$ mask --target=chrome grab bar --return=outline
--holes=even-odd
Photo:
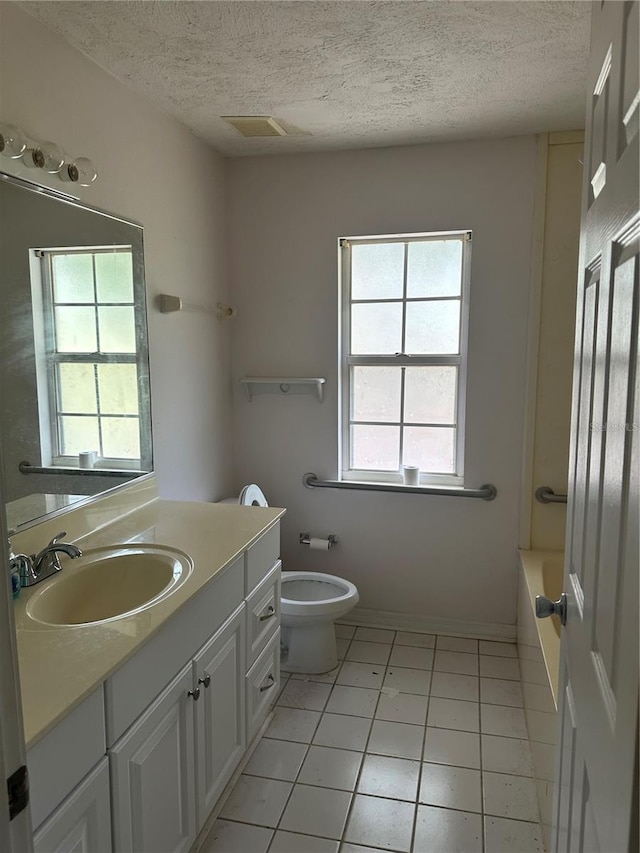
[[[399,484],[381,483],[371,483],[335,480],[320,480],[314,472],[308,472],[303,477],[303,485],[308,488],[324,488],[392,492],[410,494],[419,494],[473,498],[477,498],[489,501],[494,500],[497,494],[497,488],[491,484],[486,484],[477,489],[450,487],[422,486],[408,486]]]
[[[567,494],[556,494],[553,489],[547,486],[542,486],[536,489],[535,496],[538,501],[542,503],[558,503],[567,504]]]

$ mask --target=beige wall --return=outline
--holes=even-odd
[[[515,623],[517,544],[524,405],[525,361],[530,252],[537,143],[532,136],[501,140],[335,153],[235,159],[229,162],[230,243],[234,297],[238,310],[233,353],[235,440],[238,483],[259,482],[271,502],[289,508],[283,524],[284,568],[323,571],[342,575],[358,584],[362,607],[426,617],[511,625]],[[494,482],[499,493],[496,501],[348,491],[308,490],[301,483],[307,470],[325,477],[336,477],[338,420],[337,407],[337,238],[342,235],[364,235],[467,228],[473,230],[465,481],[471,486]],[[327,377],[326,398],[322,405],[311,398],[264,396],[248,403],[237,380],[246,375]],[[298,533],[306,531],[316,535],[337,534],[340,544],[325,555],[298,545]]]
[[[56,140],[67,152],[89,156],[99,168],[99,181],[84,195],[86,202],[143,223],[145,230],[146,277],[148,294],[155,462],[162,496],[207,500],[227,494],[232,477],[229,373],[231,324],[221,324],[213,314],[159,314],[152,301],[156,293],[175,293],[191,303],[229,302],[225,253],[225,161],[196,139],[187,129],[132,92],[13,4],[0,2],[0,118],[19,125],[31,138]]]
[[[577,280],[583,145],[580,132],[566,134],[550,134],[548,148],[542,277],[538,337],[537,378],[533,451],[533,492],[540,486],[548,486],[558,493],[567,494],[576,297]],[[564,550],[566,515],[566,505],[542,504],[533,499],[531,510],[531,548],[539,550]]]

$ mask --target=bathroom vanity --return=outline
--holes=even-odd
[[[147,853],[189,851],[268,714],[279,685],[280,571],[279,519],[283,509],[153,500],[93,532],[83,532],[114,498],[106,497],[64,517],[64,527],[79,531],[66,537],[86,549],[145,543],[177,549],[189,557],[192,568],[185,582],[163,600],[130,616],[88,625],[57,625],[40,623],[30,615],[30,601],[39,588],[24,590],[15,607],[35,850],[41,853],[72,851]],[[14,537],[18,545],[44,540],[57,518]],[[64,571],[43,586],[81,570],[63,558]]]

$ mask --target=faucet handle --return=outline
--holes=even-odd
[[[62,531],[54,536],[53,537],[48,544],[51,546],[56,544],[63,539],[67,535],[66,531]]]

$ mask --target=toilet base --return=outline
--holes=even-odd
[[[285,626],[283,630],[283,644],[286,648],[282,651],[281,664],[281,670],[285,672],[316,674],[326,673],[335,668],[338,663],[334,622],[330,621],[316,622],[307,626]]]

